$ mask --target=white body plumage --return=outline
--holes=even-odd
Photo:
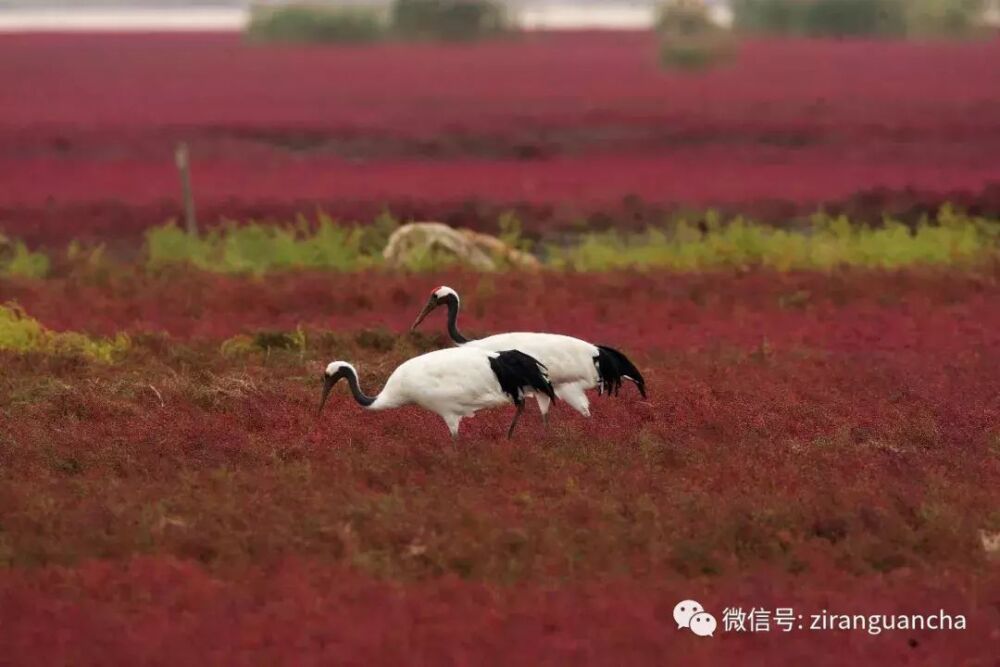
[[[333,385],[341,378],[346,378],[356,401],[369,410],[384,410],[414,404],[443,417],[453,437],[457,435],[461,420],[482,409],[513,403],[519,408],[510,429],[512,433],[523,404],[522,396],[536,388],[551,391],[544,368],[539,366],[537,361],[526,357],[515,351],[494,351],[476,347],[463,347],[438,350],[409,359],[395,369],[380,392],[373,398],[361,392],[357,371],[351,364],[343,361],[333,361],[326,367],[323,403]],[[516,364],[521,359],[526,360],[523,365]],[[504,387],[501,376],[508,382]]]
[[[616,392],[622,378],[634,381],[641,394],[645,396],[644,380],[639,372],[625,356],[611,348],[598,346],[577,338],[560,334],[525,332],[503,333],[476,340],[468,340],[458,331],[457,320],[461,300],[456,291],[444,285],[432,291],[430,299],[410,329],[415,329],[429,312],[442,304],[448,307],[448,331],[452,341],[462,349],[475,348],[487,350],[519,350],[535,358],[546,367],[556,396],[585,416],[590,417],[589,401],[586,390],[600,388]],[[547,415],[551,402],[547,395],[534,393],[543,417]]]
[[[517,349],[535,358],[547,368],[556,396],[585,416],[590,416],[589,400],[585,392],[598,386],[600,379],[594,360],[598,353],[597,346],[576,338],[560,334],[521,332],[514,332],[495,335],[467,342],[457,349],[479,348],[485,350]],[[542,394],[535,394],[535,398],[543,415],[547,414],[551,404],[549,397]]]

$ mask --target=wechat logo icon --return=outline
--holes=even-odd
[[[713,615],[705,611],[701,604],[693,600],[683,600],[674,606],[673,617],[679,629],[687,628],[696,635],[702,637],[714,636],[714,632],[717,628],[717,621]]]

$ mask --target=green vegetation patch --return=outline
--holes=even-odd
[[[253,7],[246,35],[252,39],[263,41],[337,43],[357,44],[374,42],[383,38],[387,31],[385,18],[379,10],[366,7],[347,7],[299,4],[280,7]]]
[[[65,356],[78,356],[101,362],[111,363],[121,358],[130,349],[131,341],[127,335],[121,334],[112,339],[95,338],[76,332],[55,332],[48,329],[35,319],[28,316],[20,306],[14,303],[0,304],[0,351],[11,351],[17,353],[38,353]]]
[[[24,242],[9,239],[0,232],[0,277],[16,277],[39,278],[45,277],[48,273],[50,268],[49,258],[43,253],[30,251]]]
[[[498,36],[512,31],[513,26],[502,3],[491,0],[395,0],[388,9],[359,6],[341,6],[305,2],[278,7],[254,7],[245,33],[250,39],[262,41],[357,44],[373,43],[388,38],[411,40],[467,41]]]
[[[740,30],[762,33],[827,37],[861,36],[866,37],[964,37],[988,33],[983,21],[988,2],[981,0],[733,0],[734,26]]]
[[[155,270],[171,265],[187,264],[211,272],[260,274],[289,269],[321,269],[348,271],[370,268],[379,264],[384,238],[374,239],[373,235],[388,237],[387,226],[378,222],[371,227],[338,225],[326,215],[320,215],[317,225],[310,225],[304,218],[289,226],[254,222],[246,224],[227,223],[205,234],[191,235],[173,223],[150,229],[147,233],[148,268]]]
[[[698,0],[672,0],[661,5],[658,11],[656,27],[659,38],[659,56],[661,65],[667,68],[686,70],[701,70],[730,60],[736,51],[730,31],[716,24],[711,18],[707,7]]]
[[[670,227],[652,228],[641,234],[627,235],[614,231],[586,234],[579,244],[566,247],[550,247],[549,266],[584,271],[602,271],[620,269],[668,269],[691,271],[729,267],[763,266],[779,270],[828,270],[843,266],[892,269],[912,265],[970,265],[996,254],[1000,225],[994,221],[961,215],[945,207],[935,221],[924,220],[912,227],[890,220],[877,227],[853,224],[845,217],[814,216],[811,228],[805,231],[794,231],[757,224],[740,217],[723,223],[717,216],[709,216],[701,227],[682,220]]]
[[[512,25],[502,4],[491,0],[395,0],[392,7],[392,28],[395,34],[403,38],[451,41],[464,41],[499,36],[512,30]]]
[[[815,215],[805,224],[787,228],[763,224],[741,217],[725,219],[711,212],[696,223],[688,219],[669,220],[640,232],[588,231],[561,243],[532,243],[524,236],[521,222],[512,214],[501,215],[499,239],[511,249],[534,254],[546,269],[597,272],[627,269],[648,270],[702,271],[764,267],[780,271],[801,270],[828,271],[842,266],[888,269],[925,265],[972,268],[997,258],[1000,221],[966,215],[946,206],[935,216],[909,225],[889,218],[877,225],[856,224],[843,216]],[[366,225],[341,225],[322,213],[315,224],[303,218],[292,224],[227,222],[202,234],[189,234],[172,222],[147,230],[144,269],[154,273],[184,266],[224,274],[261,275],[284,271],[315,270],[350,272],[375,269],[390,270],[382,254],[389,237],[400,225],[389,213]],[[80,278],[110,272],[116,266],[100,247],[86,252],[72,243],[58,272]],[[49,258],[26,250],[18,250],[10,264],[23,268],[0,274],[42,277],[48,273]],[[462,263],[461,258],[434,250],[406,263],[405,271],[435,271]],[[517,271],[516,264],[499,261],[506,270]],[[7,242],[9,247],[23,248],[23,244]]]

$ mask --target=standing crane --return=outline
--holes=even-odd
[[[596,387],[599,392],[618,395],[623,379],[633,382],[642,396],[646,397],[645,382],[640,372],[624,354],[611,347],[593,344],[570,336],[546,333],[519,332],[499,334],[476,340],[468,340],[458,329],[457,322],[461,300],[456,290],[442,285],[433,290],[428,301],[411,327],[411,332],[415,330],[429,313],[440,306],[447,306],[447,330],[452,341],[462,349],[476,348],[489,350],[516,349],[531,355],[546,367],[556,396],[586,417],[590,417],[589,400],[585,391]],[[534,393],[545,423],[551,403],[551,397],[544,393]]]

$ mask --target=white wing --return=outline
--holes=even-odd
[[[580,339],[559,334],[520,332],[493,335],[482,339],[471,341],[458,349],[478,348],[496,351],[516,349],[532,356],[546,366],[552,385],[583,383],[589,387],[595,386],[599,378],[593,361],[598,352],[597,347]]]
[[[462,347],[439,350],[415,357],[401,364],[390,377],[380,395],[380,407],[392,407],[412,403],[438,413],[470,414],[479,409],[509,403],[509,398],[502,391],[489,363],[490,351],[479,348]]]

